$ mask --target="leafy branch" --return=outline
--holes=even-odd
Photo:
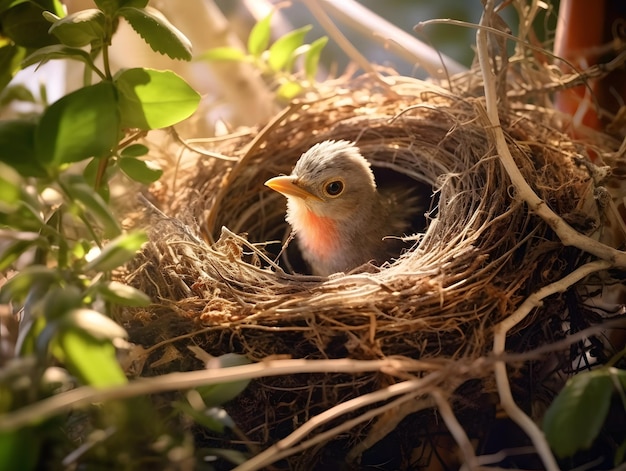
[[[250,33],[247,42],[247,52],[234,47],[219,47],[208,50],[200,55],[200,59],[210,61],[225,61],[246,62],[255,66],[267,80],[273,83],[277,98],[284,101],[288,101],[300,95],[314,85],[322,51],[328,41],[328,37],[324,36],[307,45],[304,41],[307,33],[313,28],[309,25],[291,31],[271,42],[271,22],[273,14],[271,13],[255,24]],[[299,57],[303,59],[303,74],[296,72],[296,63]]]
[[[0,414],[5,414],[80,384],[98,388],[126,385],[127,379],[117,359],[117,347],[124,344],[126,331],[110,318],[113,305],[146,306],[152,301],[143,292],[113,280],[110,273],[130,260],[147,240],[143,231],[125,233],[109,202],[111,178],[123,176],[144,185],[158,180],[163,172],[146,158],[150,150],[137,140],[151,130],[171,126],[194,114],[201,96],[174,72],[139,67],[114,71],[109,60],[109,49],[122,18],[156,51],[175,59],[191,60],[191,43],[158,11],[147,6],[148,0],[95,0],[96,7],[66,15],[59,0],[14,0],[0,3],[0,87],[5,105],[16,99],[35,100],[23,87],[9,85],[13,75],[22,68],[58,60],[78,61],[84,65],[84,85],[48,105],[43,89],[41,114],[20,116],[0,122],[0,269],[7,279],[0,289],[0,303],[11,303],[21,317],[14,367],[0,371]],[[36,469],[38,452],[55,429],[44,419],[24,428],[0,432],[0,460],[7,469]],[[114,423],[118,428],[142,406],[121,411],[119,404],[106,404],[98,411],[91,411],[97,427]]]

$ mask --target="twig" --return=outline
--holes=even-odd
[[[236,125],[253,125],[268,120],[278,109],[272,93],[260,75],[251,64],[241,61],[214,61],[207,64],[215,79],[219,84],[218,88],[224,96],[224,101],[229,104],[235,116],[232,121]],[[214,48],[223,47],[231,47],[242,50],[246,49],[238,37],[232,26],[214,1],[195,1],[189,8],[179,9],[172,5],[168,12],[172,18],[179,22],[184,31],[190,35],[190,39],[195,49],[201,53]]]
[[[195,153],[208,157],[214,158],[219,160],[232,161],[236,162],[241,158],[239,157],[227,156],[217,152],[211,151],[205,149],[201,149],[190,145],[189,140],[181,138],[176,129],[172,125],[169,130],[174,139],[185,148]]]
[[[431,397],[435,400],[438,410],[448,429],[459,446],[464,457],[464,468],[468,466],[470,470],[478,469],[479,464],[472,445],[468,437],[463,428],[456,418],[451,406],[440,390],[435,390],[431,392]]]
[[[541,288],[531,295],[507,318],[494,327],[494,344],[493,351],[496,356],[502,354],[505,350],[506,335],[508,331],[524,319],[535,307],[539,306],[544,298],[563,291],[590,274],[611,267],[611,263],[603,260],[598,260],[582,266],[556,282]],[[531,439],[547,470],[552,471],[559,469],[542,432],[531,418],[518,407],[513,398],[506,370],[506,363],[502,361],[497,361],[494,366],[494,372],[502,406],[510,418],[522,428]]]
[[[487,31],[478,28],[476,41],[479,61],[484,80],[484,86],[487,115],[495,141],[499,158],[517,191],[517,195],[555,231],[564,245],[572,245],[596,255],[604,260],[592,262],[581,267],[557,282],[542,288],[528,297],[514,313],[495,327],[493,349],[496,356],[504,352],[507,332],[527,316],[529,312],[547,296],[562,291],[589,274],[610,267],[615,261],[622,267],[626,262],[626,254],[591,239],[577,232],[556,215],[532,189],[523,176],[509,151],[500,123],[498,111],[496,78],[489,61]],[[531,439],[547,471],[557,471],[559,467],[542,432],[530,417],[519,408],[513,399],[504,361],[497,361],[494,367],[494,373],[502,406],[512,420],[518,424]],[[493,12],[494,0],[487,0],[481,20],[481,25],[487,25]]]
[[[570,226],[559,216],[546,205],[544,201],[536,194],[525,179],[509,151],[499,118],[497,100],[495,75],[490,65],[487,40],[487,31],[480,27],[477,32],[477,52],[484,81],[486,112],[496,146],[499,158],[517,192],[517,196],[528,204],[530,210],[534,212],[544,220],[555,232],[563,244],[567,246],[573,246],[590,253],[602,259],[611,261],[617,267],[626,268],[626,252],[618,250],[595,240],[578,232]],[[493,6],[493,1],[489,0],[486,7],[486,13],[494,10],[488,10],[489,5]],[[483,14],[481,23],[485,21],[487,14]]]
[[[599,324],[588,327],[575,333],[571,333],[561,340],[545,344],[531,350],[520,353],[507,353],[504,357],[500,357],[504,361],[509,363],[514,362],[522,362],[541,358],[548,353],[554,352],[567,349],[573,345],[595,335],[601,334],[605,335],[607,330],[616,329],[626,329],[626,318],[621,317],[619,318],[606,321]],[[606,364],[611,366],[611,360]],[[619,357],[614,356],[613,359],[619,359]]]
[[[326,13],[317,0],[302,0],[305,5],[320,24],[335,41],[348,57],[356,63],[366,72],[371,74],[373,77],[377,77],[381,82],[385,83],[376,70],[371,64],[366,57],[361,54],[358,50],[343,34]]]
[[[348,426],[352,427],[366,420],[370,420],[390,408],[397,407],[400,403],[415,399],[416,391],[442,375],[432,373],[424,378],[410,380],[395,384],[368,394],[362,395],[333,407],[312,418],[288,436],[236,468],[232,471],[255,471],[264,468],[270,464],[302,450],[302,447],[294,447],[298,442],[309,434],[316,428],[325,423],[347,413],[377,402],[383,401],[398,395],[403,395],[397,400],[368,412],[358,417],[358,423],[351,421]],[[327,439],[328,431],[321,438],[318,436],[308,441],[310,446]],[[334,433],[330,436],[336,436],[341,430],[334,430],[345,427],[340,426],[333,429]]]
[[[383,43],[385,47],[412,64],[416,63],[423,68],[433,78],[446,79],[448,74],[456,74],[465,71],[466,67],[452,59],[440,53],[410,34],[402,30],[362,5],[353,0],[322,0],[323,7],[334,14],[342,22],[369,37]]]
[[[388,374],[393,371],[404,372],[414,370],[420,362],[409,362],[396,359],[363,361],[343,359],[339,360],[293,360],[269,360],[254,364],[225,368],[172,373],[150,378],[146,378],[124,385],[103,389],[98,389],[91,387],[82,387],[47,398],[0,417],[0,430],[12,430],[45,420],[53,416],[81,407],[104,401],[117,400],[169,391],[190,389],[200,386],[252,379],[262,377],[308,373],[345,373],[352,374],[383,370]]]
[[[415,26],[414,30],[418,31],[422,29],[426,26],[442,24],[474,29],[478,30],[482,30],[501,37],[501,38],[511,40],[531,50],[544,54],[550,58],[564,63],[569,66],[573,70],[577,70],[576,66],[567,60],[547,50],[543,46],[538,46],[527,41],[510,33],[488,25],[483,24],[479,24],[458,20],[451,19],[432,19],[422,21]]]
[[[612,265],[609,261],[603,260],[597,260],[588,263],[578,268],[569,274],[557,281],[541,288],[526,298],[522,304],[508,317],[495,326],[494,351],[496,355],[503,353],[505,349],[505,341],[506,333],[523,320],[533,309],[541,304],[543,299],[553,294],[565,291],[574,284],[592,273],[610,268]]]

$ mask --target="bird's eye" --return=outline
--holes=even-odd
[[[324,188],[325,192],[328,196],[334,197],[338,196],[342,193],[344,189],[344,185],[343,181],[339,180],[334,180],[327,183]]]

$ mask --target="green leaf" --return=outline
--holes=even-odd
[[[77,286],[71,285],[58,285],[49,287],[41,302],[41,306],[44,316],[48,321],[52,321],[65,318],[69,314],[83,305],[83,293]]]
[[[43,286],[49,286],[58,281],[59,276],[56,270],[40,265],[32,265],[23,269],[17,274],[8,280],[0,289],[0,304],[6,304],[11,301],[19,303],[24,299],[34,285]]]
[[[86,182],[80,175],[66,175],[62,176],[60,180],[70,200],[80,208],[83,213],[96,219],[104,227],[104,235],[108,238],[117,236],[121,233],[121,229],[117,220],[113,215],[104,199],[90,186]]]
[[[150,297],[141,291],[125,284],[115,281],[111,281],[106,283],[99,283],[96,287],[99,294],[107,301],[115,304],[133,307],[143,307],[148,306],[151,302]]]
[[[233,399],[241,393],[248,385],[251,380],[236,381],[195,388],[200,394],[206,405],[210,407],[221,405]],[[212,359],[206,364],[207,369],[218,368],[225,368],[250,364],[251,362],[246,356],[230,353]]]
[[[2,204],[0,201],[0,224],[19,230],[28,231],[40,231],[46,223],[43,219],[38,205],[26,200],[33,197],[22,190],[19,200],[15,205]],[[5,181],[6,173],[0,177],[0,188]],[[0,165],[0,171],[2,171],[2,165]],[[5,168],[12,170],[9,166]]]
[[[202,415],[203,419],[200,423],[210,430],[220,434],[224,433],[226,429],[233,429],[237,426],[225,409],[217,407],[211,407],[203,411]]]
[[[272,70],[279,71],[285,68],[293,56],[296,49],[303,44],[305,36],[312,27],[311,25],[308,25],[290,32],[279,38],[270,46],[269,51],[268,64]]]
[[[102,250],[99,255],[89,262],[85,268],[86,272],[92,270],[100,272],[106,272],[114,269],[133,259],[140,248],[148,240],[144,232],[134,232],[121,235],[107,244]]]
[[[110,82],[102,82],[95,85],[82,88],[63,97],[48,107],[41,118],[35,134],[35,149],[38,160],[44,164],[55,168],[62,164],[83,160],[90,157],[107,155],[117,143],[120,124],[115,88]]]
[[[37,48],[57,43],[57,39],[48,32],[49,24],[42,15],[45,9],[34,1],[30,1],[17,4],[0,14],[0,30],[3,36],[10,38],[16,45],[27,48]]]
[[[34,353],[40,358],[47,356],[49,338],[43,338],[41,334],[44,332],[47,323],[42,309],[43,305],[42,301],[49,290],[58,287],[60,280],[60,273],[57,278],[52,280],[45,277],[34,278],[33,284],[29,286],[28,292],[23,303],[24,322],[20,327],[20,334],[21,346],[19,341],[18,343],[19,352],[22,356]],[[43,350],[39,347],[43,345]]]
[[[18,429],[0,432],[0,462],[5,470],[18,470],[27,471],[36,470],[41,450],[41,431],[32,427],[23,427]]]
[[[22,192],[20,191],[23,184],[22,180],[15,170],[11,167],[1,162],[0,163],[0,213],[10,213],[16,211],[19,206]]]
[[[89,54],[85,51],[81,49],[62,45],[51,45],[37,50],[25,58],[22,62],[22,67],[24,68],[34,64],[38,64],[42,65],[51,60],[60,59],[72,59],[81,61],[87,64],[92,68],[96,68]]]
[[[146,155],[149,151],[148,147],[142,144],[131,144],[123,149],[119,155],[124,158],[129,157],[140,157]]]
[[[14,7],[19,4],[24,3],[26,3],[31,0],[0,0],[0,13],[2,13],[9,9]]]
[[[286,81],[281,84],[276,93],[279,98],[286,101],[290,101],[291,100],[300,94],[303,90],[302,86],[298,82],[294,81]]]
[[[248,461],[249,457],[245,453],[241,451],[232,449],[214,448],[198,448],[196,454],[197,457],[202,457],[206,460],[217,457],[221,458],[235,465],[240,465],[247,461]]]
[[[562,457],[570,456],[579,450],[588,449],[596,438],[606,418],[608,411],[613,390],[613,383],[609,369],[604,368],[593,371],[581,373],[571,378],[547,410],[543,422],[543,428],[547,439],[557,456]]]
[[[187,37],[174,26],[156,9],[149,7],[140,9],[133,7],[123,7],[118,10],[117,14],[125,18],[131,26],[146,42],[154,51],[167,55],[173,59],[191,60],[192,56],[191,51],[191,44]]]
[[[102,44],[105,37],[105,16],[103,12],[97,9],[82,10],[59,19],[49,28],[49,32],[53,34],[64,44],[71,47],[82,47],[91,44]]]
[[[21,257],[26,250],[31,247],[32,243],[25,241],[18,240],[5,243],[0,249],[0,271],[3,271],[9,268],[15,261]]]
[[[120,114],[123,128],[137,128],[145,130],[161,128],[173,125],[192,115],[197,108],[200,100],[200,95],[187,84],[181,77],[170,71],[162,71],[140,68],[133,68],[121,72],[115,78],[115,84],[118,90]]]
[[[14,101],[30,103],[36,103],[36,100],[31,90],[23,84],[18,83],[8,87],[2,92],[0,100],[0,106],[5,106],[10,104]]]
[[[622,389],[626,390],[626,370],[623,369],[611,368],[610,371],[611,374],[617,376],[617,380],[620,382]]]
[[[0,121],[0,161],[5,162],[24,176],[44,177],[47,173],[41,163],[37,160],[35,150],[35,136],[37,124],[31,120],[7,120],[5,121]]]
[[[60,17],[65,16],[65,9],[63,3],[59,0],[0,0],[0,10],[3,10],[4,5],[9,4],[9,6],[13,6],[19,3],[34,3],[38,5],[47,12],[50,12]]]
[[[48,11],[43,11],[42,15],[46,20],[48,22],[53,24],[63,18],[63,15],[59,15]]]
[[[328,41],[328,37],[325,36],[318,39],[311,43],[310,47],[305,56],[304,63],[304,67],[306,76],[309,80],[313,81],[317,73],[319,63],[322,50],[326,45]]]
[[[87,334],[95,340],[107,342],[127,338],[127,332],[121,326],[105,315],[97,311],[90,309],[83,308],[79,309],[74,309],[68,312],[61,320],[61,327],[66,328],[79,329]]]
[[[26,54],[26,49],[13,44],[8,44],[0,47],[0,90],[4,89],[14,76],[20,69],[20,63]]]
[[[32,246],[37,244],[44,245],[45,240],[37,232],[32,232],[9,230],[0,229],[0,272],[4,271],[13,263],[27,250]]]
[[[113,16],[117,10],[120,6],[120,0],[94,0],[94,2],[98,8],[104,12],[109,16]]]
[[[272,12],[257,23],[252,29],[248,38],[248,44],[247,42],[248,51],[253,57],[259,58],[261,55],[268,47],[271,35],[271,23],[273,12]]]
[[[119,164],[121,170],[131,179],[140,183],[147,184],[155,182],[162,176],[163,172],[154,162],[141,160],[134,158],[129,157],[120,159]]]
[[[248,56],[244,52],[239,49],[232,47],[218,47],[208,50],[199,56],[200,59],[210,61],[229,61],[242,62],[247,60]]]
[[[72,326],[66,325],[59,329],[56,339],[57,348],[52,351],[63,361],[69,370],[80,379],[82,383],[95,387],[108,387],[127,383],[127,379],[116,358],[116,349],[110,341],[102,341],[89,334],[100,324],[91,319],[80,319],[82,324],[87,322],[91,323],[89,331],[85,330],[81,325]],[[79,317],[90,317],[84,309]],[[97,312],[103,318],[108,319]]]
[[[95,0],[95,4],[102,10],[110,16],[112,16],[116,13],[119,8],[126,7],[144,8],[148,4],[148,0]]]

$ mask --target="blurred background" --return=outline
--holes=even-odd
[[[482,1],[426,0],[299,0],[289,1],[271,0],[151,0],[149,5],[157,9],[191,41],[195,59],[190,62],[172,60],[155,52],[122,20],[109,52],[113,71],[136,66],[175,71],[203,96],[201,108],[194,118],[196,126],[185,135],[189,137],[203,137],[215,135],[215,122],[227,122],[230,129],[264,123],[279,109],[259,70],[247,64],[237,67],[233,64],[210,62],[199,57],[212,48],[227,46],[246,51],[246,41],[254,25],[273,11],[271,29],[274,40],[299,27],[312,24],[312,30],[307,33],[304,43],[310,43],[323,36],[331,36],[323,50],[317,79],[321,82],[346,74],[353,75],[363,72],[318,21],[313,8],[320,9],[368,63],[385,68],[387,72],[423,79],[433,76],[433,67],[440,70],[439,78],[444,78],[442,62],[446,64],[445,74],[453,75],[471,66],[473,60],[476,30],[472,25],[479,22],[482,9]],[[45,88],[47,103],[51,103],[84,84],[84,68],[80,62],[56,60],[37,68],[33,66],[18,73],[12,84],[26,84],[39,103],[14,102],[14,106],[3,108],[0,118],[9,118],[16,113],[41,112],[40,88]],[[557,2],[542,5],[540,16],[534,24],[537,44],[552,49],[558,6]],[[515,35],[518,21],[517,13],[512,3],[505,6],[498,13]],[[93,0],[63,0],[69,13],[96,7]],[[431,62],[416,60],[412,48],[421,48],[420,41],[428,50]],[[363,7],[367,9],[372,23],[364,22]],[[511,54],[515,46],[514,41],[506,41]],[[419,27],[415,32],[415,26],[431,20],[439,20]]]

